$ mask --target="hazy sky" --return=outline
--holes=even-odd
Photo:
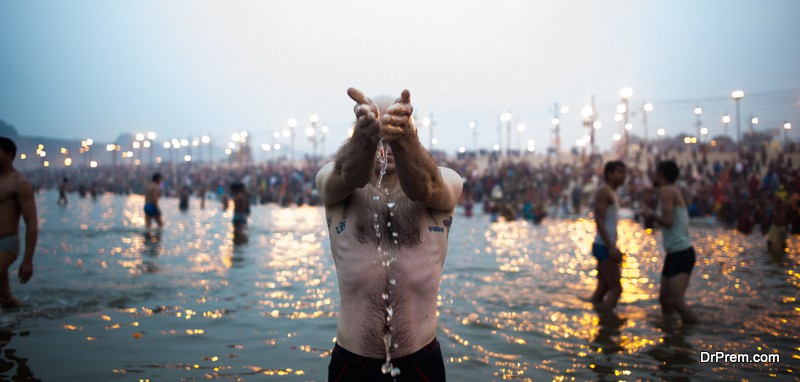
[[[353,85],[369,95],[398,94],[407,87],[419,118],[433,114],[438,147],[453,152],[461,145],[471,149],[474,141],[467,123],[477,122],[478,146],[487,148],[498,142],[498,115],[508,111],[527,128],[520,136],[514,129],[512,146],[533,138],[542,152],[550,144],[555,102],[572,109],[561,117],[563,150],[583,136],[581,110],[594,94],[601,123],[597,142],[606,149],[619,128],[614,117],[621,87],[632,87],[631,108],[639,110],[646,100],[655,106],[648,116],[651,138],[659,127],[671,134],[695,132],[694,104],[703,107],[702,121],[715,135],[721,132],[724,112],[735,114],[730,92],[739,88],[746,92],[741,104],[743,131],[752,113],[761,119],[757,129],[778,128],[787,120],[793,123],[792,137],[800,139],[800,2],[792,0],[764,1],[390,1],[51,1],[0,1],[0,117],[23,134],[112,141],[121,133],[155,131],[159,139],[186,138],[209,133],[217,142],[228,141],[232,132],[247,130],[254,143],[272,142],[272,131],[285,129],[288,118],[300,120],[298,134],[302,134],[312,113],[331,128],[326,141],[326,154],[337,148],[354,118],[346,89]],[[642,134],[641,112],[631,118],[634,134]],[[311,149],[303,134],[297,139],[299,152]],[[427,148],[430,132],[421,128],[421,137]]]

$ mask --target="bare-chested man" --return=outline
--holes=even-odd
[[[0,305],[17,306],[22,305],[11,293],[8,271],[12,263],[17,259],[20,250],[19,229],[20,215],[25,220],[25,253],[18,272],[19,281],[23,284],[27,283],[32,276],[34,251],[38,236],[38,221],[32,184],[21,174],[15,170],[12,163],[16,155],[17,148],[13,141],[5,137],[0,137],[0,223],[0,277]]]
[[[375,102],[351,87],[347,93],[357,104],[354,110],[357,119],[352,137],[337,152],[334,162],[326,165],[317,173],[316,184],[325,207],[330,236],[332,255],[336,265],[340,294],[340,307],[336,340],[329,367],[329,381],[445,381],[443,356],[436,337],[437,317],[436,302],[453,214],[462,190],[462,178],[450,168],[440,168],[420,144],[413,121],[410,94],[407,89],[392,104],[390,99],[380,98]],[[381,177],[380,157],[383,152],[386,158],[385,175]],[[379,147],[381,138],[388,146]]]
[[[604,165],[604,184],[600,185],[595,195],[595,217],[597,233],[592,248],[592,253],[597,260],[597,287],[590,300],[600,309],[611,309],[615,308],[622,293],[621,276],[622,254],[617,243],[617,232],[619,205],[615,190],[626,181],[626,165],[621,161],[610,161]]]
[[[158,200],[160,195],[161,173],[156,173],[152,176],[152,180],[145,191],[145,203],[144,208],[146,227],[149,232],[153,220],[155,220],[159,229],[163,226],[160,209],[158,205]]]

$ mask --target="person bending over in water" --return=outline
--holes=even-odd
[[[149,232],[153,220],[155,220],[159,229],[163,227],[163,223],[160,209],[158,205],[158,200],[160,195],[161,173],[156,173],[152,176],[152,180],[145,192],[145,203],[144,208],[146,227]]]
[[[316,185],[325,208],[331,250],[337,272],[340,301],[336,340],[329,366],[329,381],[445,381],[445,374],[441,350],[436,339],[437,316],[436,301],[454,212],[462,190],[462,178],[451,169],[439,167],[421,145],[413,122],[409,91],[405,89],[395,102],[383,97],[373,100],[351,87],[347,93],[356,103],[354,110],[356,118],[353,134],[338,150],[334,162],[326,164],[317,174]]]
[[[0,223],[0,277],[0,305],[15,306],[22,305],[11,293],[8,271],[12,263],[16,261],[20,251],[19,228],[20,215],[25,222],[25,253],[18,272],[19,281],[23,284],[27,283],[32,277],[34,251],[38,237],[38,223],[35,200],[32,185],[25,177],[14,169],[13,164],[17,149],[13,141],[5,137],[0,137]]]

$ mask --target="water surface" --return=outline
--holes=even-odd
[[[40,219],[40,237],[33,280],[23,287],[14,280],[11,287],[26,307],[3,310],[0,319],[0,379],[59,381],[170,381],[239,380],[324,381],[335,335],[338,294],[322,208],[253,206],[247,241],[232,232],[232,212],[211,201],[203,210],[195,199],[187,212],[178,211],[177,199],[164,199],[161,204],[167,225],[159,237],[144,236],[143,197],[104,195],[95,200],[72,197],[67,208],[57,207],[55,191],[36,194]],[[438,332],[450,381],[637,379],[733,380],[773,378],[797,380],[800,361],[800,266],[800,239],[792,237],[787,255],[777,258],[767,256],[762,235],[745,236],[716,226],[691,227],[698,258],[687,299],[705,323],[684,328],[676,319],[663,319],[657,299],[663,253],[659,234],[646,231],[633,221],[620,223],[621,248],[629,254],[624,264],[622,300],[616,314],[597,314],[586,300],[595,287],[595,261],[589,252],[595,232],[591,219],[549,219],[539,227],[523,221],[491,223],[486,216],[467,218],[457,210],[440,292]],[[778,353],[781,363],[701,363],[701,352]],[[12,265],[13,277],[19,264]]]

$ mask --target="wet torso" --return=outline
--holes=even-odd
[[[341,307],[338,320],[337,341],[341,346],[354,353],[371,358],[382,358],[386,355],[383,337],[387,327],[387,309],[391,308],[392,342],[397,345],[390,353],[394,357],[410,354],[429,344],[435,336],[437,321],[436,305],[441,274],[447,251],[447,241],[453,212],[433,212],[425,205],[408,200],[396,186],[391,194],[394,204],[387,203],[387,196],[371,185],[367,185],[342,202],[326,208],[332,253],[336,266],[339,284]],[[403,231],[401,235],[393,236],[392,231]],[[375,228],[376,223],[381,236],[379,241]],[[372,199],[377,194],[381,200]]]
[[[11,171],[0,176],[0,223],[0,237],[14,236],[18,234],[21,211],[21,207],[19,203],[19,192],[22,182],[26,182],[25,178],[16,171]]]

